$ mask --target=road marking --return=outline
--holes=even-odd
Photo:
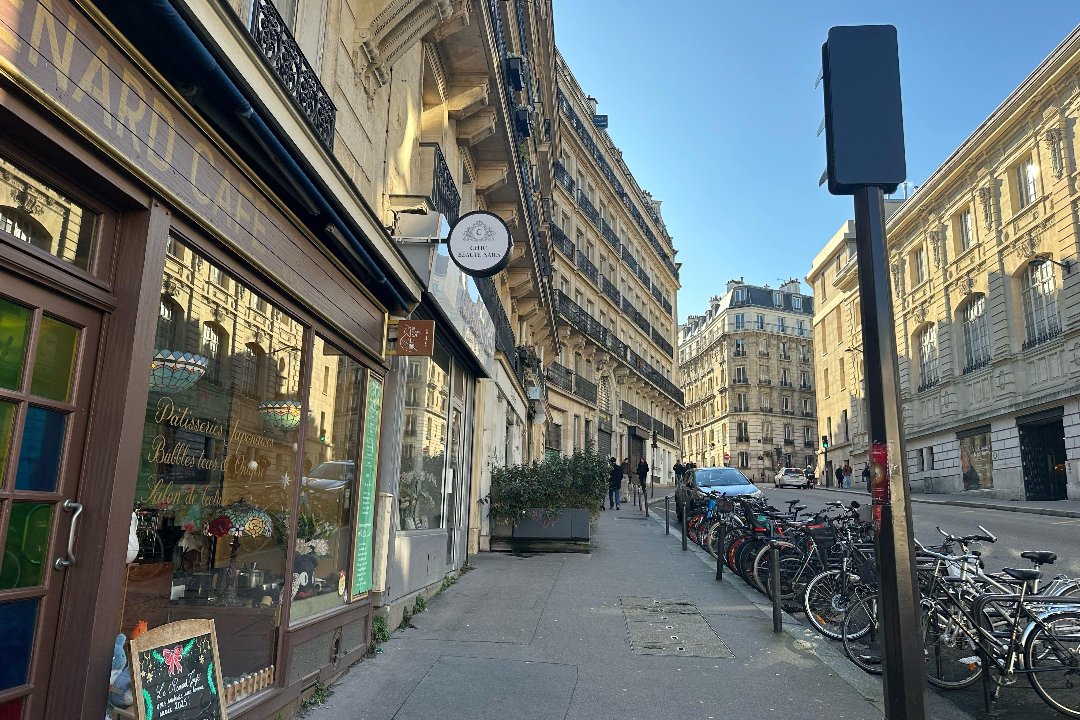
[[[1056,525],[1069,524],[1075,524],[1080,523],[1080,519],[1072,518],[1074,519],[1071,519],[1060,521],[1050,523]]]

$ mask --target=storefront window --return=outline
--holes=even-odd
[[[280,603],[284,595],[319,586],[311,577],[303,587],[286,576],[287,521],[295,490],[300,419],[300,380],[304,328],[281,310],[270,317],[254,312],[243,296],[255,291],[174,238],[166,262],[158,330],[149,376],[150,388],[134,511],[137,522],[138,555],[128,566],[121,631],[128,634],[178,620],[207,618],[215,620],[225,683],[274,665]]]
[[[313,357],[313,379],[308,400],[309,418],[304,445],[300,506],[293,570],[297,586],[289,617],[294,622],[341,605],[346,601],[346,581],[350,557],[350,529],[359,488],[357,484],[363,413],[363,367],[320,338],[316,336]]]
[[[963,490],[969,490],[988,489],[993,488],[993,455],[991,445],[991,431],[989,427],[983,428],[958,436],[960,447],[960,456]]]
[[[0,232],[32,245],[83,270],[89,270],[99,216],[0,157]]]
[[[410,357],[406,376],[405,429],[402,451],[401,476],[399,487],[399,515],[400,527],[403,531],[445,528],[444,505],[444,491],[446,476],[447,429],[450,393],[450,356],[445,348],[437,343],[432,357]]]

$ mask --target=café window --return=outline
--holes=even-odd
[[[444,500],[447,471],[446,458],[448,433],[451,359],[447,350],[437,342],[432,357],[408,357],[410,370],[406,372],[406,390],[407,406],[417,409],[417,426],[422,430],[414,435],[404,434],[402,450],[401,475],[399,490],[399,526],[403,531],[439,529],[445,527]],[[428,392],[415,392],[424,385],[428,386]],[[420,368],[414,373],[411,369],[414,364]],[[426,381],[413,380],[415,374]]]
[[[36,247],[82,270],[90,271],[100,216],[57,191],[0,156],[0,232]]]
[[[138,553],[127,566],[120,631],[127,636],[174,621],[210,618],[216,622],[223,680],[227,685],[250,673],[272,678],[275,655],[282,604],[292,598],[294,613],[313,613],[325,608],[324,593],[339,603],[336,575],[341,555],[341,526],[350,496],[344,488],[319,490],[330,498],[315,500],[316,487],[304,486],[309,512],[327,524],[317,526],[323,551],[305,575],[285,562],[290,538],[290,514],[299,471],[303,326],[281,311],[276,322],[257,320],[257,327],[233,305],[216,304],[201,291],[213,272],[224,281],[254,292],[209,259],[174,241],[174,249],[194,258],[189,267],[166,262],[165,281],[174,293],[162,301],[149,376],[149,392],[133,510]],[[345,458],[352,438],[342,439],[340,455],[336,436],[313,455],[313,462]],[[194,282],[185,282],[190,268]]]

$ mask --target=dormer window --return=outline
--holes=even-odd
[[[773,292],[773,297],[774,307],[783,307],[783,292]]]

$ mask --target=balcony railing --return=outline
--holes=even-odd
[[[652,295],[657,302],[662,305],[664,299],[662,293],[658,287],[654,283],[651,287],[651,291]]]
[[[803,411],[802,413],[802,417],[807,418],[812,418],[814,415],[812,411]]]
[[[940,381],[939,378],[931,378],[918,386],[917,392],[923,392],[929,390],[938,385]]]
[[[651,289],[652,285],[651,283],[651,279],[644,267],[639,265],[637,271],[637,275],[647,289]]]
[[[621,252],[623,261],[636,273],[639,267],[637,261],[624,244]]]
[[[651,331],[651,338],[654,343],[665,352],[668,356],[673,358],[673,347],[654,326]]]
[[[601,286],[602,292],[616,304],[616,305],[621,307],[621,294],[615,285],[605,276],[601,276]]]
[[[622,245],[621,240],[610,225],[606,220],[602,220],[601,225],[601,234],[615,250],[621,250]]]
[[[986,358],[972,363],[968,365],[963,369],[962,374],[966,375],[986,367],[990,365],[991,359],[987,356]]]
[[[561,252],[570,259],[573,260],[575,256],[575,245],[557,225],[551,224],[551,234],[553,245]]]
[[[758,384],[763,385],[771,385],[772,383],[770,378],[759,378]]]
[[[784,353],[783,353],[779,355],[779,359],[782,361],[789,361],[792,359],[791,358],[790,354]]]
[[[577,202],[580,208],[587,218],[591,220],[595,225],[599,226],[600,220],[599,212],[586,195],[586,194],[579,189],[577,195]]]
[[[662,305],[666,313],[670,315],[673,313],[673,307],[671,302],[666,298],[662,298]]]
[[[741,443],[749,443],[750,439],[749,435],[738,435],[736,438],[736,442]]]
[[[792,383],[790,381],[786,380],[781,380],[779,384],[780,387],[784,388],[788,388],[793,387]]]
[[[759,350],[758,352],[758,356],[763,358],[767,358],[771,356],[768,350]]]
[[[579,248],[577,251],[576,265],[594,284],[599,285],[599,276],[598,269]]]
[[[785,439],[782,443],[786,446],[794,446],[795,442],[794,439]]]
[[[570,393],[573,391],[573,386],[572,375],[568,369],[558,363],[549,363],[546,369],[547,380],[550,385]]]
[[[1021,345],[1024,351],[1034,348],[1053,340],[1061,335],[1061,327],[1051,327],[1045,332],[1029,338]]]
[[[573,393],[580,398],[587,402],[595,405],[597,398],[597,385],[577,374],[573,375]]]
[[[308,123],[328,150],[332,152],[335,128],[336,108],[284,21],[271,0],[255,0],[251,23],[252,38],[284,88],[288,92]]]
[[[511,324],[502,306],[494,280],[487,278],[477,278],[475,282],[480,295],[494,324],[495,338],[495,348],[506,356],[520,382],[524,385],[524,365],[521,361],[517,349],[517,345]]]
[[[816,444],[812,441],[804,441],[803,444],[804,448],[814,448]]]
[[[733,384],[738,385],[749,385],[749,379],[746,377],[735,377],[733,380]]]
[[[576,184],[570,174],[559,161],[555,161],[553,165],[554,171],[554,179],[567,190],[570,194],[575,194]]]
[[[445,159],[441,146],[434,144],[434,162],[432,198],[435,210],[445,216],[450,225],[456,224],[460,211],[460,195],[452,174]]]
[[[745,357],[747,354],[745,350],[746,349],[741,350],[737,349],[733,351],[733,356],[736,357]]]

